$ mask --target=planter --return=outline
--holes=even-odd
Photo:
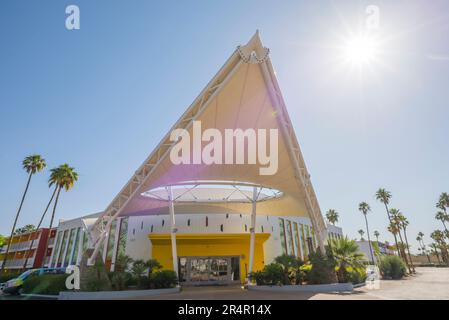
[[[180,292],[180,287],[173,288],[163,289],[139,290],[112,291],[86,292],[77,292],[67,291],[59,293],[58,300],[103,300],[126,299],[130,299],[149,296],[160,295],[165,294],[176,293]]]
[[[254,285],[248,286],[248,290],[260,291],[283,292],[309,292],[318,293],[341,292],[352,292],[354,288],[353,283],[335,283],[331,284],[309,285],[295,285],[273,286],[265,286],[267,285],[260,286]]]

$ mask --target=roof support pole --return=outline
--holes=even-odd
[[[169,199],[169,206],[170,222],[171,242],[172,250],[173,264],[173,268],[179,279],[178,268],[178,259],[177,255],[176,238],[176,233],[177,231],[175,223],[174,201],[173,196],[173,192],[171,186],[168,186],[168,190],[167,188]]]
[[[256,210],[257,198],[258,194],[257,191],[257,187],[253,187],[252,209],[251,216],[250,235],[249,266],[248,274],[251,275],[253,271],[254,263],[254,256],[255,238],[256,216]]]

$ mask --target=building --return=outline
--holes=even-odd
[[[310,178],[271,63],[268,49],[264,48],[257,32],[246,45],[237,47],[225,64],[209,83],[103,212],[87,224],[80,219],[62,223],[59,228],[58,238],[51,265],[65,265],[74,261],[79,262],[82,243],[92,250],[88,250],[90,266],[100,254],[109,270],[114,270],[115,258],[123,252],[134,258],[157,259],[165,268],[175,270],[183,283],[221,283],[244,282],[251,271],[260,270],[277,256],[285,253],[306,259],[309,253],[319,248],[324,251],[327,229]]]
[[[327,239],[339,239],[343,238],[343,233],[342,228],[328,223],[327,226]]]
[[[380,255],[394,255],[395,253],[392,249],[388,242],[382,243],[384,242],[372,241],[371,241],[374,258],[376,260],[377,260],[375,252],[375,247],[376,243],[379,249]],[[363,253],[365,255],[365,259],[367,260],[371,260],[371,255],[370,251],[369,242],[366,240],[360,240],[356,242],[359,248],[359,251]]]
[[[41,228],[33,232],[24,233],[19,235],[14,235],[10,247],[4,271],[9,272],[14,271],[18,271],[22,269],[37,268],[41,267],[44,259],[44,266],[47,266],[52,250],[56,233],[56,228],[52,228],[50,232],[48,228]],[[0,264],[2,264],[7,250],[7,243],[0,249]],[[48,246],[46,249],[45,247],[48,239]]]

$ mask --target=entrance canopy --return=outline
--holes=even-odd
[[[160,193],[152,191],[190,181],[223,181],[231,185],[243,181],[248,184],[260,186],[279,192],[278,196],[268,198],[257,205],[257,214],[272,215],[288,215],[310,217],[320,241],[325,238],[325,224],[298,143],[281,94],[269,56],[269,50],[263,46],[257,32],[245,46],[239,46],[216,75],[166,135],[111,203],[91,231],[94,243],[102,240],[113,219],[119,216],[139,214],[156,214],[167,211],[167,203]],[[203,135],[206,129],[216,129],[222,137],[226,137],[226,130],[255,130],[257,139],[257,152],[263,145],[271,160],[269,164],[258,155],[254,161],[250,161],[250,139],[244,140],[245,154],[243,163],[237,160],[237,142],[229,148],[223,140],[220,152],[214,151],[213,155],[216,161],[211,163],[203,160],[204,150],[211,141]],[[174,163],[170,153],[180,140],[173,140],[173,132],[182,128],[192,142],[188,147],[188,163]],[[251,204],[234,201],[223,201],[213,203],[209,202],[203,206],[210,212],[237,212],[245,214],[251,214]],[[183,212],[201,212],[202,205],[193,201],[175,204],[182,207]],[[261,168],[276,167],[270,174],[263,174]],[[202,134],[199,144],[195,142],[198,134]],[[266,133],[266,140],[261,139],[260,133]],[[279,134],[275,137],[270,135],[272,131]],[[231,162],[227,158],[229,154],[233,154]]]

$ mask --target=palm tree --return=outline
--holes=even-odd
[[[391,209],[390,210],[390,217],[391,215],[392,223],[394,224],[398,227],[397,234],[399,237],[400,243],[399,250],[401,251],[400,256],[403,258],[407,265],[409,265],[408,261],[404,248],[404,243],[401,232],[402,228],[399,218],[399,214],[401,214],[400,210],[393,208]]]
[[[339,216],[338,212],[337,211],[333,209],[329,209],[326,213],[326,217],[329,223],[331,223],[333,225],[338,222]]]
[[[336,263],[337,274],[339,282],[347,282],[346,275],[346,271],[348,267],[355,268],[359,268],[363,267],[364,254],[360,252],[358,246],[354,240],[350,240],[346,237],[343,238],[330,240],[332,241],[331,251],[332,255]]]
[[[445,230],[448,231],[447,227],[445,223],[447,221],[449,221],[449,215],[446,213],[442,211],[438,211],[435,217],[435,219],[436,219],[441,221],[443,225]]]
[[[440,249],[441,255],[444,262],[449,265],[449,260],[447,248],[447,245],[445,241],[444,233],[440,230],[436,230],[432,232],[430,236],[437,244]]]
[[[391,192],[390,192],[383,188],[379,188],[376,193],[375,195],[377,200],[383,203],[385,207],[390,225],[392,221],[390,214],[390,211],[388,206],[390,202],[391,196],[392,198]],[[393,234],[397,250],[399,250],[398,248],[399,248],[397,239],[396,234]],[[398,255],[400,255],[399,251],[398,251]]]
[[[142,282],[144,274],[144,273],[147,269],[147,266],[144,260],[140,259],[134,261],[131,269],[132,273],[136,276],[137,282],[138,287],[141,288],[143,284]]]
[[[438,263],[441,264],[440,255],[439,257],[438,249],[438,245],[436,243],[432,243],[429,245],[432,249],[431,254],[436,256],[438,260]]]
[[[398,215],[399,225],[401,227],[402,227],[404,234],[408,256],[412,270],[414,271],[412,272],[416,272],[415,269],[412,259],[410,251],[410,246],[408,241],[406,229],[409,224],[409,222],[407,218],[401,213]]]
[[[379,238],[380,234],[379,231],[375,230],[374,233],[374,235],[376,238],[377,243],[379,243]]]
[[[361,202],[359,205],[359,211],[362,212],[363,215],[365,219],[366,228],[368,239],[368,240],[372,262],[374,262],[374,256],[372,247],[370,239],[370,235],[367,217],[367,213],[372,210],[371,209],[367,202]]]
[[[16,214],[14,222],[11,230],[10,235],[2,264],[0,271],[1,272],[4,270],[12,241],[18,219],[28,190],[32,177],[35,173],[40,172],[46,167],[46,163],[44,159],[38,154],[34,154],[26,157],[22,163],[23,168],[28,174],[28,178],[24,192],[22,196],[18,210]]]
[[[56,192],[56,197],[53,205],[52,214],[49,227],[49,231],[52,228],[57,206],[61,190],[64,189],[66,192],[70,190],[78,179],[78,175],[74,168],[69,166],[68,164],[63,164],[58,167],[51,169],[51,174],[49,180],[49,187],[55,186]],[[44,248],[48,247],[49,238],[47,238],[46,244]],[[43,259],[42,263],[42,267],[44,267],[45,259]]]
[[[426,255],[429,263],[430,265],[431,261],[429,255],[427,251],[426,246],[423,239],[424,239],[424,234],[421,232],[419,232],[417,237],[416,239],[420,244],[420,246],[422,242],[422,247],[423,251]]]
[[[439,197],[439,199],[436,205],[436,207],[444,211],[444,213],[447,213],[447,209],[449,206],[449,194],[445,192],[443,192]]]
[[[151,277],[151,274],[156,270],[158,270],[162,268],[162,265],[155,259],[150,259],[146,261],[145,264],[148,269],[148,277]]]
[[[364,240],[363,236],[365,232],[361,229],[359,231],[358,229],[358,234],[359,232],[361,239],[360,237],[361,241],[365,241]]]

